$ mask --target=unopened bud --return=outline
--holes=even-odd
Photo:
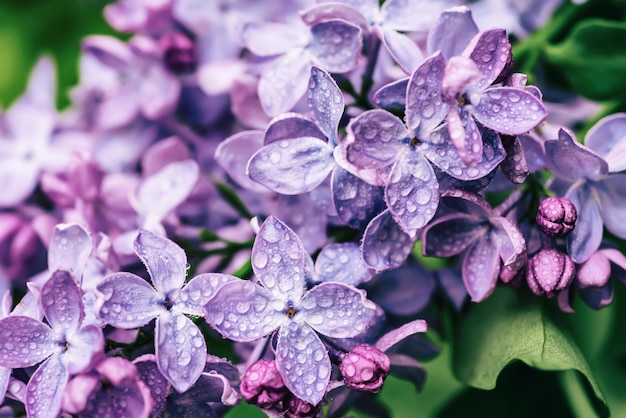
[[[575,207],[571,201],[565,198],[550,197],[541,201],[537,212],[536,221],[542,231],[552,237],[562,237],[567,235],[574,229],[577,217],[577,212]]]
[[[375,393],[379,392],[383,385],[384,380],[390,372],[390,359],[386,354],[374,347],[364,344],[356,346],[348,353],[343,356],[340,365],[340,370],[347,386],[354,390]]]
[[[287,402],[288,408],[285,413],[285,417],[290,418],[312,418],[317,416],[320,410],[320,406],[315,406],[311,404],[292,395]]]
[[[546,295],[551,298],[559,291],[567,287],[573,279],[575,274],[575,264],[569,256],[555,249],[543,249],[536,254],[528,261],[527,274],[527,281],[530,288],[536,295]]]
[[[165,66],[173,73],[186,73],[193,72],[195,69],[197,64],[196,51],[193,41],[184,35],[177,33],[164,36],[161,40],[161,46],[163,53],[163,58]]]
[[[242,397],[250,404],[254,404],[258,406],[262,409],[269,409],[274,407],[286,397],[290,392],[286,387],[281,375],[277,369],[275,361],[262,359],[249,366],[242,379],[240,386],[240,392]]]

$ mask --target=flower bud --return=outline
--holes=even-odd
[[[386,354],[374,347],[364,344],[355,346],[349,353],[343,355],[340,366],[340,370],[347,386],[354,390],[375,393],[381,390],[384,380],[390,371],[390,359]]]
[[[527,281],[530,288],[536,295],[546,295],[551,298],[559,291],[567,287],[573,279],[575,274],[575,265],[571,258],[567,255],[555,249],[543,249],[536,254],[528,261],[527,272]]]
[[[565,198],[550,197],[541,201],[537,212],[536,221],[542,231],[552,237],[563,237],[570,233],[575,226],[577,215],[576,208],[570,200]]]
[[[285,385],[281,375],[277,369],[275,361],[261,359],[250,366],[246,371],[242,379],[240,386],[240,392],[242,397],[250,404],[254,404],[258,406],[262,409],[269,409],[276,406],[280,402],[290,393]]]
[[[173,73],[187,73],[192,72],[195,70],[197,63],[195,47],[192,41],[187,37],[178,33],[165,35],[160,42],[163,53],[163,58],[165,66]]]
[[[310,417],[312,418],[317,416],[320,410],[320,406],[315,406],[311,404],[292,395],[288,401],[288,408],[285,413],[285,417],[290,418],[306,418]]]

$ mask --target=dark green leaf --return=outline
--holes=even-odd
[[[215,185],[220,196],[232,207],[245,218],[251,219],[253,216],[249,211],[244,203],[237,194],[231,187],[224,183],[219,181],[215,181]]]

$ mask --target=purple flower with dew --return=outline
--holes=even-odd
[[[155,337],[155,350],[159,369],[177,391],[184,392],[195,383],[203,371],[207,352],[205,340],[197,326],[186,315],[202,315],[202,308],[220,285],[232,279],[230,276],[209,273],[196,276],[186,284],[187,259],[183,250],[173,242],[146,230],[140,230],[134,243],[134,250],[148,270],[153,286],[142,278],[131,273],[121,272],[108,275],[97,287],[101,297],[99,315],[104,322],[119,328],[128,329],[140,327],[156,318]]]
[[[355,286],[368,282],[374,276],[374,272],[366,265],[359,247],[357,243],[334,243],[324,246],[315,260],[313,278],[313,283],[333,282],[337,282]]]
[[[544,295],[548,297],[553,297],[559,292],[566,288],[572,281],[576,272],[574,263],[568,255],[552,248],[548,249],[544,248],[529,259],[527,264],[526,275],[527,282],[532,292],[539,296]]]
[[[247,48],[253,53],[262,57],[276,57],[262,72],[258,87],[258,94],[264,109],[268,115],[273,116],[291,110],[306,91],[311,67],[316,65],[330,72],[339,73],[346,73],[354,67],[361,50],[361,28],[343,20],[335,19],[314,24],[310,27],[303,24],[291,23],[249,23],[244,27],[242,35]]]
[[[75,414],[79,417],[121,417],[130,416],[140,418],[147,418],[153,408],[153,402],[149,387],[141,380],[136,365],[120,357],[111,357],[102,359],[93,369],[77,375],[70,380],[63,396],[63,410]]]
[[[462,267],[463,281],[472,300],[478,302],[488,297],[495,288],[502,266],[510,266],[516,269],[522,268],[526,260],[526,245],[522,233],[512,221],[500,215],[498,208],[494,210],[481,196],[461,191],[450,191],[442,193],[442,201],[453,210],[437,218],[423,230],[423,255],[441,257],[448,257],[464,252]]]
[[[227,339],[244,342],[256,340],[278,330],[276,353],[277,367],[288,389],[299,398],[314,405],[318,404],[324,396],[330,378],[331,366],[327,351],[317,333],[334,338],[348,338],[356,336],[365,330],[375,311],[375,305],[366,299],[363,291],[341,283],[322,283],[305,292],[306,268],[306,254],[297,235],[276,218],[269,216],[261,226],[252,250],[252,267],[259,283],[235,279],[223,285],[204,308],[205,317],[210,324]]]
[[[578,215],[576,226],[567,238],[567,252],[577,264],[587,260],[600,246],[603,234],[603,227],[619,238],[626,238],[626,228],[623,220],[626,215],[626,175],[611,171],[610,166],[605,159],[614,150],[619,154],[619,149],[626,141],[618,142],[623,136],[618,129],[620,125],[626,126],[626,115],[616,115],[602,119],[590,130],[585,138],[585,146],[577,143],[569,133],[561,128],[559,138],[545,141],[546,157],[546,164],[555,177],[550,186],[558,194],[570,200],[576,208]]]
[[[41,301],[48,324],[26,316],[10,315],[0,321],[0,333],[3,343],[0,349],[0,365],[4,367],[21,368],[35,365],[43,361],[31,377],[26,389],[25,403],[28,417],[56,416],[60,411],[63,394],[70,375],[86,370],[96,355],[102,352],[104,345],[102,330],[96,326],[83,324],[84,314],[81,290],[69,273],[58,269],[41,289]]]
[[[156,34],[166,29],[171,23],[171,0],[120,0],[104,7],[104,16],[108,23],[115,29],[122,32],[134,32],[148,34]]]

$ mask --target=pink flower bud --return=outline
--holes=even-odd
[[[571,258],[567,255],[555,249],[543,249],[532,257],[528,262],[527,275],[527,281],[530,288],[536,295],[546,295],[551,298],[559,291],[566,288],[570,284],[574,277],[575,273],[575,265]]]
[[[315,406],[305,401],[300,399],[295,396],[291,396],[288,401],[288,408],[285,413],[285,417],[290,418],[312,418],[317,416],[320,410],[320,406]]]
[[[390,371],[390,359],[386,354],[374,347],[364,344],[362,344],[355,347],[348,353],[343,356],[340,366],[340,370],[344,378],[346,385],[352,389],[367,392],[376,393],[381,390],[384,380]]]
[[[541,201],[537,212],[536,221],[542,231],[552,237],[561,237],[565,236],[571,232],[575,226],[577,215],[576,208],[570,200],[564,198],[550,197]]]
[[[262,409],[269,409],[276,406],[280,402],[290,393],[286,387],[282,378],[276,367],[276,362],[262,359],[249,366],[242,379],[240,386],[240,392],[242,397],[250,404],[255,404]]]

